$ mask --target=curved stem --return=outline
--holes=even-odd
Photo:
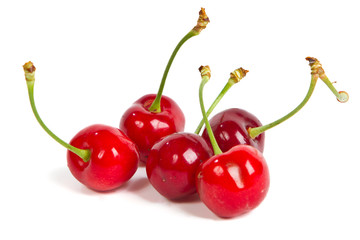
[[[34,85],[35,81],[34,74],[35,68],[29,61],[27,67],[25,63],[24,67],[28,92],[30,102],[32,110],[35,116],[35,117],[40,125],[54,140],[66,148],[70,151],[79,156],[85,162],[89,161],[91,155],[90,150],[86,149],[80,149],[73,146],[65,142],[54,134],[44,123],[39,115],[35,104],[34,97]],[[34,72],[29,72],[28,69],[30,69]],[[29,67],[29,65],[32,67],[30,68]]]
[[[161,112],[161,99],[166,80],[169,71],[175,57],[177,53],[183,44],[189,39],[194,36],[195,36],[199,35],[202,30],[206,28],[207,25],[210,21],[206,13],[204,8],[201,8],[200,12],[199,13],[199,17],[197,21],[197,25],[189,32],[182,38],[173,51],[172,55],[171,55],[163,74],[163,76],[155,99],[151,105],[148,110],[151,112]]]
[[[177,45],[172,54],[168,62],[164,72],[163,75],[162,80],[159,87],[158,92],[155,99],[150,107],[149,106],[149,111],[154,112],[161,112],[161,105],[160,107],[161,99],[166,80],[167,76],[173,61],[177,53],[181,47],[186,41],[192,37],[197,35],[193,30],[191,31],[183,37]]]
[[[307,94],[302,102],[292,111],[288,114],[278,120],[266,125],[260,127],[254,128],[248,128],[248,132],[251,138],[256,138],[260,134],[265,131],[279,124],[288,119],[295,114],[307,103],[311,96],[313,92],[318,79],[319,78],[327,85],[337,98],[338,101],[343,103],[347,101],[349,97],[347,93],[343,91],[338,92],[330,81],[325,74],[325,72],[320,62],[315,58],[311,57],[307,57],[306,60],[308,60],[311,68],[311,83]]]
[[[203,89],[206,83],[209,81],[210,77],[210,68],[207,66],[203,67],[203,66],[198,70],[200,70],[202,78],[202,80],[199,89],[199,98],[201,111],[205,122],[206,129],[207,129],[211,144],[212,144],[213,150],[215,155],[221,154],[222,152],[219,146],[218,145],[212,130],[210,124],[206,115],[203,99]]]
[[[276,126],[285,121],[294,115],[307,103],[311,96],[314,90],[318,79],[318,75],[312,75],[311,80],[310,86],[308,91],[303,101],[292,111],[283,117],[269,124],[262,126],[254,128],[249,128],[248,131],[250,137],[254,139],[255,138],[259,135],[267,130]]]

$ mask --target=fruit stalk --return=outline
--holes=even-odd
[[[249,128],[248,131],[250,138],[254,139],[260,134],[264,132],[269,129],[274,127],[285,121],[294,115],[303,108],[310,98],[315,88],[318,78],[320,78],[327,85],[337,98],[338,101],[343,103],[348,100],[348,94],[344,91],[338,92],[330,81],[325,74],[325,72],[320,62],[315,58],[311,57],[307,57],[306,60],[309,61],[309,65],[311,68],[311,81],[310,86],[306,95],[302,102],[293,110],[289,113],[283,117],[269,124],[260,127],[254,128]]]
[[[90,150],[77,148],[67,143],[58,137],[45,125],[40,116],[37,110],[34,99],[34,91],[35,75],[35,71],[36,69],[32,62],[29,61],[23,65],[24,72],[27,85],[29,98],[32,110],[34,114],[36,119],[40,125],[53,139],[66,148],[70,151],[79,156],[85,162],[89,161],[91,155]]]
[[[167,76],[174,59],[182,45],[188,40],[193,37],[199,35],[202,30],[206,28],[207,25],[210,21],[206,13],[204,8],[201,8],[196,26],[182,38],[173,51],[171,56],[164,71],[162,79],[155,99],[149,108],[150,113],[151,112],[161,112],[161,107],[160,103]]]

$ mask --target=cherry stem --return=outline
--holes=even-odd
[[[200,34],[201,31],[207,27],[205,26],[209,23],[209,19],[207,15],[204,8],[201,8],[196,26],[182,38],[173,51],[171,56],[164,71],[162,79],[156,97],[151,106],[147,109],[151,112],[155,112],[156,113],[161,112],[161,99],[163,91],[167,77],[169,71],[174,59],[182,45],[189,39]]]
[[[239,68],[230,73],[230,77],[227,82],[226,84],[221,91],[212,104],[209,108],[206,113],[206,116],[209,117],[209,116],[221,100],[228,91],[234,84],[238,83],[241,79],[245,77],[248,70],[246,70],[242,68]],[[199,124],[195,132],[195,134],[199,134],[204,124],[204,119],[202,119]]]
[[[305,59],[308,60],[311,68],[311,81],[310,86],[306,95],[302,102],[292,111],[283,117],[269,124],[255,128],[249,128],[248,131],[249,134],[252,139],[256,138],[259,135],[269,129],[278,125],[288,119],[294,115],[307,103],[311,96],[315,88],[318,78],[320,77],[331,90],[340,102],[346,102],[348,99],[348,95],[345,91],[337,92],[336,90],[330,81],[326,76],[321,64],[316,58],[308,57]]]
[[[27,85],[29,98],[32,110],[38,122],[41,126],[52,138],[70,151],[77,155],[85,162],[89,161],[91,155],[90,150],[86,149],[80,149],[73,146],[65,142],[54,134],[44,123],[39,115],[35,104],[34,97],[35,69],[36,71],[36,69],[32,62],[28,62],[23,65],[23,66],[25,74],[25,77]]]
[[[203,98],[203,89],[205,85],[209,80],[211,76],[211,72],[209,66],[201,66],[199,69],[202,79],[199,89],[199,96],[200,106],[204,121],[205,121],[205,125],[209,136],[210,141],[212,145],[214,152],[215,155],[221,154],[222,152],[216,140],[213,132],[211,128],[210,124],[206,115]]]

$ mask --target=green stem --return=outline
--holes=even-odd
[[[316,83],[319,78],[327,85],[337,98],[338,101],[343,103],[348,101],[349,95],[344,91],[338,92],[330,81],[326,75],[324,70],[320,62],[315,58],[311,57],[307,57],[306,60],[308,60],[311,68],[311,83],[307,94],[304,99],[293,111],[276,121],[267,125],[255,128],[249,128],[248,130],[250,137],[254,139],[260,134],[265,131],[281,123],[289,118],[295,114],[307,103],[311,96],[314,90]]]
[[[227,91],[236,83],[232,81],[228,81],[227,83],[221,91],[220,93],[209,108],[206,113],[206,116],[209,117],[209,116],[220,101],[227,92]],[[199,124],[195,132],[195,134],[199,134],[204,124],[204,119],[203,117]]]
[[[311,96],[314,90],[319,76],[317,75],[312,75],[309,89],[305,97],[301,103],[292,111],[283,117],[269,124],[262,126],[254,128],[249,128],[248,130],[250,137],[254,139],[255,138],[259,135],[267,130],[276,126],[285,121],[294,115],[307,103]]]
[[[193,30],[190,31],[190,32],[183,37],[177,45],[172,54],[168,62],[164,72],[163,75],[162,80],[159,87],[158,92],[155,99],[149,109],[150,112],[161,112],[161,107],[160,102],[161,104],[161,99],[166,80],[168,73],[175,57],[177,53],[183,44],[189,39],[194,36],[198,35],[200,33],[198,33]]]
[[[203,99],[203,89],[205,85],[209,80],[210,79],[209,75],[203,75],[202,73],[202,80],[199,89],[199,96],[200,106],[204,121],[205,121],[205,125],[209,136],[210,141],[212,145],[215,156],[216,155],[223,153],[218,145],[212,130],[210,124],[206,115]]]
[[[27,85],[29,98],[32,110],[38,122],[41,126],[52,138],[70,151],[79,156],[85,162],[89,161],[91,155],[90,150],[86,149],[80,149],[73,146],[65,142],[58,137],[51,131],[49,129],[44,123],[39,115],[35,104],[34,97],[34,85],[35,81],[33,80],[28,81],[27,79]]]
[[[173,51],[173,52],[168,62],[164,72],[163,75],[158,92],[155,99],[152,104],[149,108],[148,110],[151,112],[161,112],[161,99],[165,83],[169,70],[176,55],[179,50],[184,43],[189,39],[194,36],[199,35],[201,31],[205,29],[207,25],[210,21],[206,13],[204,8],[201,8],[197,22],[196,26],[182,38]]]

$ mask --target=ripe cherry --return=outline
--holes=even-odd
[[[156,97],[156,94],[148,94],[137,100],[123,115],[121,120],[120,127],[126,135],[134,141],[139,148],[140,158],[141,162],[146,162],[151,148],[154,144],[162,138],[173,133],[183,131],[185,123],[185,117],[179,106],[170,98],[166,96],[162,96],[161,103],[161,107],[162,111],[158,113],[149,112],[148,108]]]
[[[319,61],[315,58],[309,57],[305,59],[308,60],[311,67],[312,73],[311,81],[309,89],[304,99],[293,111],[281,118],[269,124],[262,126],[261,122],[252,114],[244,110],[236,108],[227,109],[215,115],[209,121],[217,141],[222,151],[227,151],[234,146],[241,144],[251,145],[263,153],[264,149],[264,143],[265,139],[264,132],[269,129],[276,126],[297,113],[309,100],[314,90],[318,78],[324,81],[326,85],[330,88],[337,98],[339,102],[346,102],[348,99],[348,94],[343,91],[338,92],[327,77]],[[202,135],[209,145],[211,144],[207,131],[205,129],[202,134]]]
[[[248,145],[237,145],[230,150],[212,157],[200,165],[197,174],[197,188],[200,198],[210,210],[220,217],[227,218],[239,216],[256,208],[265,198],[269,188],[270,180],[268,167],[263,156],[260,151],[253,147]]]
[[[242,109],[236,108],[232,108],[220,112],[213,116],[209,121],[209,122],[219,146],[222,151],[226,151],[230,150],[233,146],[240,145],[249,145],[254,147],[263,153],[264,147],[265,137],[265,133],[260,134],[260,135],[253,139],[254,138],[249,137],[248,130],[250,128],[254,128],[262,126],[260,120],[254,115]],[[206,141],[211,146],[210,138],[206,130],[203,130],[202,136]]]
[[[196,174],[196,185],[200,198],[210,210],[220,217],[226,218],[235,217],[250,211],[258,206],[264,199],[268,191],[270,182],[268,166],[261,152],[252,146],[246,145],[238,145],[223,153],[218,146],[206,115],[202,97],[204,86],[210,78],[210,68],[207,66],[200,68],[202,79],[199,91],[199,98],[204,121],[214,150],[214,156],[200,164]]]
[[[139,154],[136,145],[123,132],[116,128],[99,124],[92,125],[85,128],[75,135],[69,144],[63,141],[50,131],[40,118],[36,108],[33,95],[35,79],[35,67],[30,61],[23,66],[25,74],[31,106],[36,119],[46,132],[55,140],[63,146],[68,149],[67,154],[67,161],[70,171],[77,180],[86,186],[97,191],[107,191],[112,190],[121,186],[132,177],[138,168]]]
[[[146,162],[151,148],[154,144],[162,138],[170,134],[184,130],[185,122],[185,118],[183,113],[177,104],[170,98],[162,95],[167,76],[172,63],[180,47],[191,37],[199,35],[202,30],[205,29],[209,21],[204,9],[202,8],[199,14],[197,25],[188,33],[183,37],[177,45],[172,54],[165,69],[161,83],[157,94],[155,95],[150,94],[142,97],[135,102],[123,115],[120,121],[120,129],[139,146],[140,158],[141,162]]]
[[[192,194],[196,193],[195,176],[196,171],[200,163],[208,159],[213,153],[203,138],[196,134],[183,132],[181,133],[175,133],[167,136],[153,146],[146,164],[146,170],[148,178],[153,187],[162,195],[168,199],[174,200],[183,198]]]

